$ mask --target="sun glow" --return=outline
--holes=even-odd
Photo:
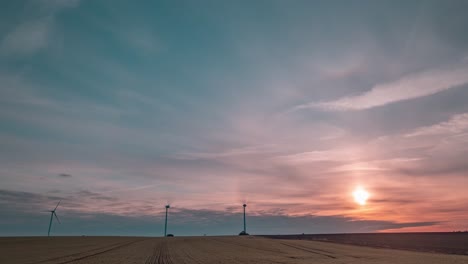
[[[355,202],[362,206],[366,204],[367,199],[369,198],[369,193],[361,187],[357,187],[353,193],[354,198]]]

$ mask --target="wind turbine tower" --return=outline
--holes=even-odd
[[[56,210],[59,205],[61,201],[59,201],[56,207],[51,211],[48,211],[52,213],[51,214],[49,225],[48,232],[48,236],[50,236],[50,232],[52,224],[53,218],[54,215],[55,217],[59,223],[60,223],[59,219],[56,213]]]
[[[166,208],[165,219],[165,224],[164,235],[166,238],[167,234],[167,222],[168,214],[168,210],[170,207],[170,205],[168,204],[164,207]]]
[[[244,228],[243,230],[245,234],[246,232],[246,213],[245,215],[246,206],[248,205],[244,204],[243,205],[243,217]]]

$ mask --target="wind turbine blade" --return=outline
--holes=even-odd
[[[60,200],[54,210],[55,211],[59,205],[61,201],[62,200]]]
[[[61,223],[56,213],[55,212],[53,213],[58,222],[58,223],[62,224]]]

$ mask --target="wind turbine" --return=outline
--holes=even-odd
[[[245,215],[246,206],[247,206],[244,202],[243,207],[243,219],[244,227],[243,231],[246,235],[247,234],[246,231],[246,213]]]
[[[56,210],[59,205],[61,201],[59,201],[56,207],[51,211],[48,211],[52,213],[51,214],[50,221],[48,231],[48,236],[50,236],[50,232],[52,224],[53,218],[54,215],[55,217],[60,224],[60,221],[56,213]]]
[[[249,235],[246,231],[246,206],[247,206],[245,202],[243,205],[243,231],[240,232],[239,235]]]
[[[166,238],[167,234],[167,224],[168,210],[170,207],[170,205],[168,204],[165,206],[166,210],[165,219],[165,224],[164,235]]]

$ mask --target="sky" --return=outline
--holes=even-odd
[[[17,0],[4,2],[0,11],[0,236],[46,236],[51,211],[61,199],[57,213],[62,223],[53,222],[52,235],[122,235],[161,236],[164,230],[164,206],[170,203],[168,232],[178,235],[231,235],[242,231],[242,204],[247,203],[247,232],[253,234],[443,231],[468,230],[468,66],[467,1],[364,1],[262,1],[166,1]],[[354,202],[353,192],[357,187],[367,191],[370,196],[364,205]]]

